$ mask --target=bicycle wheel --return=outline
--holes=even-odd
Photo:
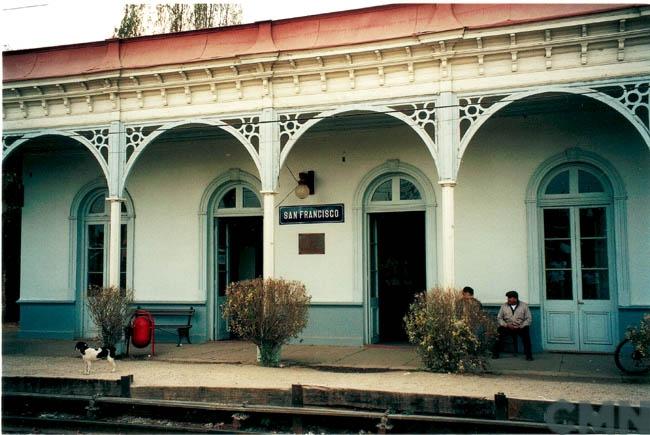
[[[620,342],[615,351],[615,362],[617,367],[622,371],[628,374],[639,375],[650,372],[650,358],[646,356],[645,359],[636,349],[632,342],[628,339],[625,339]]]

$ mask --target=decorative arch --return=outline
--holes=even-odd
[[[206,299],[207,330],[206,337],[213,339],[215,312],[213,280],[213,253],[212,249],[214,238],[212,222],[212,213],[216,201],[220,194],[235,184],[243,183],[258,193],[261,189],[261,181],[256,177],[238,168],[234,168],[216,178],[208,184],[201,198],[198,211],[199,217],[199,291],[205,295]]]
[[[371,188],[379,178],[392,174],[404,174],[415,180],[421,192],[425,215],[426,249],[427,262],[426,266],[427,282],[427,288],[431,288],[437,281],[437,233],[435,209],[437,205],[434,187],[429,178],[418,167],[396,160],[388,160],[367,173],[358,184],[353,197],[353,229],[354,239],[353,248],[354,268],[354,278],[355,288],[361,289],[364,308],[364,341],[369,342],[370,338],[369,323],[369,287],[366,278],[366,267],[368,256],[368,234],[367,215],[364,207]]]
[[[15,140],[10,146],[4,146],[4,139],[3,142],[3,149],[2,162],[15,150],[29,141],[36,138],[44,136],[61,136],[71,138],[82,145],[89,150],[101,168],[107,183],[109,182],[109,173],[108,164],[98,147],[85,137],[76,132],[63,131],[61,130],[48,129],[35,132],[28,133]]]
[[[479,113],[476,119],[470,126],[460,141],[456,163],[455,171],[458,171],[463,156],[469,144],[482,125],[493,116],[496,112],[517,101],[536,95],[550,93],[565,93],[579,95],[594,99],[603,103],[615,110],[631,123],[639,133],[650,150],[650,132],[640,119],[636,116],[622,103],[618,100],[606,94],[590,88],[582,87],[547,87],[526,92],[518,93],[506,96],[506,99],[496,102],[484,111]]]
[[[607,179],[612,190],[615,252],[615,277],[617,288],[619,305],[625,306],[630,304],[627,235],[627,220],[626,205],[627,195],[622,177],[610,162],[595,153],[578,148],[570,148],[563,152],[550,157],[539,165],[532,175],[527,187],[525,200],[527,216],[528,240],[528,274],[530,303],[538,305],[541,301],[542,284],[541,279],[541,258],[540,251],[541,243],[539,229],[540,221],[538,193],[542,182],[549,173],[559,166],[569,164],[587,164],[599,170]]]
[[[290,137],[282,149],[280,156],[280,168],[282,168],[290,152],[300,138],[315,125],[323,120],[346,112],[359,111],[379,113],[394,117],[411,127],[414,132],[420,137],[426,146],[434,160],[437,170],[440,171],[438,163],[438,151],[437,146],[433,138],[428,135],[425,130],[417,121],[417,113],[412,117],[408,116],[400,111],[387,106],[382,106],[360,105],[346,105],[330,111],[319,113],[317,118],[313,118],[307,121],[298,128]],[[283,123],[296,122],[296,120],[288,120]],[[428,109],[417,109],[416,112],[420,111]],[[434,122],[423,119],[421,121]]]
[[[189,119],[167,123],[158,127],[152,132],[145,136],[138,132],[135,132],[140,135],[140,141],[133,140],[129,143],[127,137],[127,148],[133,146],[134,150],[127,160],[121,185],[126,187],[126,182],[131,171],[135,163],[146,148],[159,136],[174,128],[185,125],[196,124],[212,126],[220,128],[233,136],[238,141],[242,144],[253,160],[258,172],[261,176],[262,170],[260,158],[258,152],[249,140],[254,137],[260,137],[255,128],[253,132],[243,128],[241,133],[237,128],[223,121],[211,119]]]

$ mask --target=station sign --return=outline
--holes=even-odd
[[[280,225],[293,224],[334,223],[339,223],[344,222],[344,204],[329,204],[325,205],[293,206],[279,207],[279,221]]]

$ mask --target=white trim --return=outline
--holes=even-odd
[[[434,188],[429,178],[421,170],[416,167],[398,160],[389,160],[383,164],[371,170],[363,177],[354,194],[352,215],[353,223],[353,247],[354,269],[353,281],[355,289],[361,289],[364,317],[364,343],[369,343],[370,339],[369,320],[369,289],[367,276],[368,242],[368,233],[367,216],[369,211],[375,212],[402,211],[407,210],[394,205],[383,207],[374,207],[370,210],[366,209],[367,199],[372,187],[390,174],[404,174],[413,179],[422,196],[422,203],[418,205],[418,209],[425,211],[426,287],[431,288],[437,281],[437,254],[436,201]]]

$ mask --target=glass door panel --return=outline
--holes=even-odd
[[[596,208],[579,208],[580,234],[581,274],[582,282],[582,299],[589,300],[610,300],[609,279],[609,269],[608,265],[606,211],[605,207],[598,207]]]
[[[122,223],[121,228],[121,236],[120,259],[120,288],[123,289],[127,288],[127,249],[128,245],[127,232],[127,225]]]
[[[100,287],[104,285],[104,255],[105,233],[105,224],[93,224],[87,226],[87,237],[86,268],[87,272],[86,281],[86,287],[87,291],[96,286]]]
[[[566,208],[564,209],[544,209],[544,250],[546,293],[546,298],[550,300],[573,300],[572,259],[572,247],[570,209]]]
[[[222,314],[222,306],[226,301],[226,289],[231,280],[230,277],[230,226],[226,219],[215,218],[216,250],[216,300],[216,305],[215,310],[216,314],[215,325],[216,323],[215,339],[220,340],[229,339],[229,332],[227,327],[227,323]]]

